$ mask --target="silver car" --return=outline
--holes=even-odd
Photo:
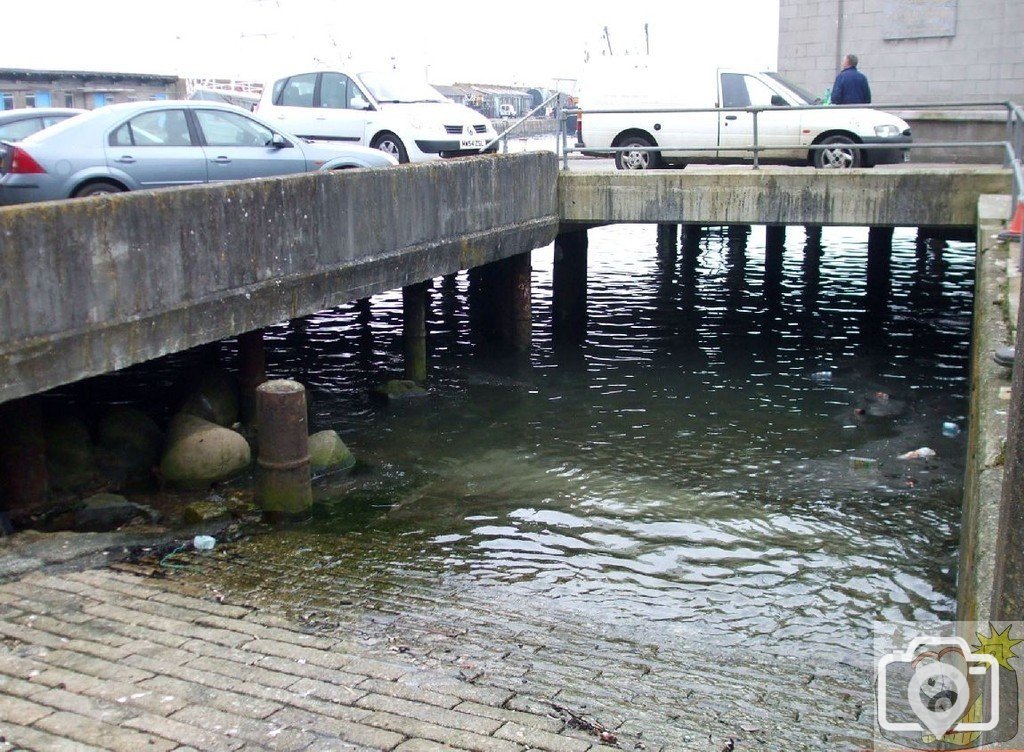
[[[312,144],[272,126],[235,106],[203,101],[150,101],[111,105],[64,121],[19,141],[6,143],[0,169],[0,205],[89,196],[97,194],[283,175],[320,170],[383,167],[398,164],[394,158],[375,149],[345,144]]]
[[[16,109],[0,111],[0,140],[9,141],[19,140],[73,116],[87,112],[86,110],[70,108],[21,108]]]

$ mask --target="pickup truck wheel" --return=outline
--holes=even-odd
[[[660,163],[660,157],[659,152],[637,151],[616,152],[615,160],[617,169],[624,170],[637,170],[656,169]],[[624,148],[637,147],[651,147],[656,146],[653,142],[643,136],[629,136],[617,145]]]
[[[821,140],[820,145],[829,147],[814,151],[814,164],[817,169],[847,169],[860,167],[862,163],[862,151],[858,149],[848,148],[856,143],[849,137],[840,135],[834,135]]]
[[[410,162],[406,148],[400,138],[396,135],[390,132],[384,132],[376,137],[370,146],[389,154],[394,157],[401,163],[406,163]]]

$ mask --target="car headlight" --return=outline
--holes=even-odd
[[[900,132],[897,126],[890,124],[880,125],[874,127],[874,131],[877,137],[888,138],[897,137]]]

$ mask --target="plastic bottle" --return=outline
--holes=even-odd
[[[955,437],[959,435],[960,429],[957,423],[949,421],[942,423],[942,435],[945,437]]]
[[[208,551],[214,548],[216,541],[214,537],[206,535],[196,535],[193,540],[193,545],[196,551]]]

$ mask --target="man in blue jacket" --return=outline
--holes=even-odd
[[[836,78],[831,91],[831,103],[836,105],[849,104],[871,104],[871,93],[866,76],[857,69],[858,59],[856,55],[849,54],[844,57],[842,64],[842,69]]]

